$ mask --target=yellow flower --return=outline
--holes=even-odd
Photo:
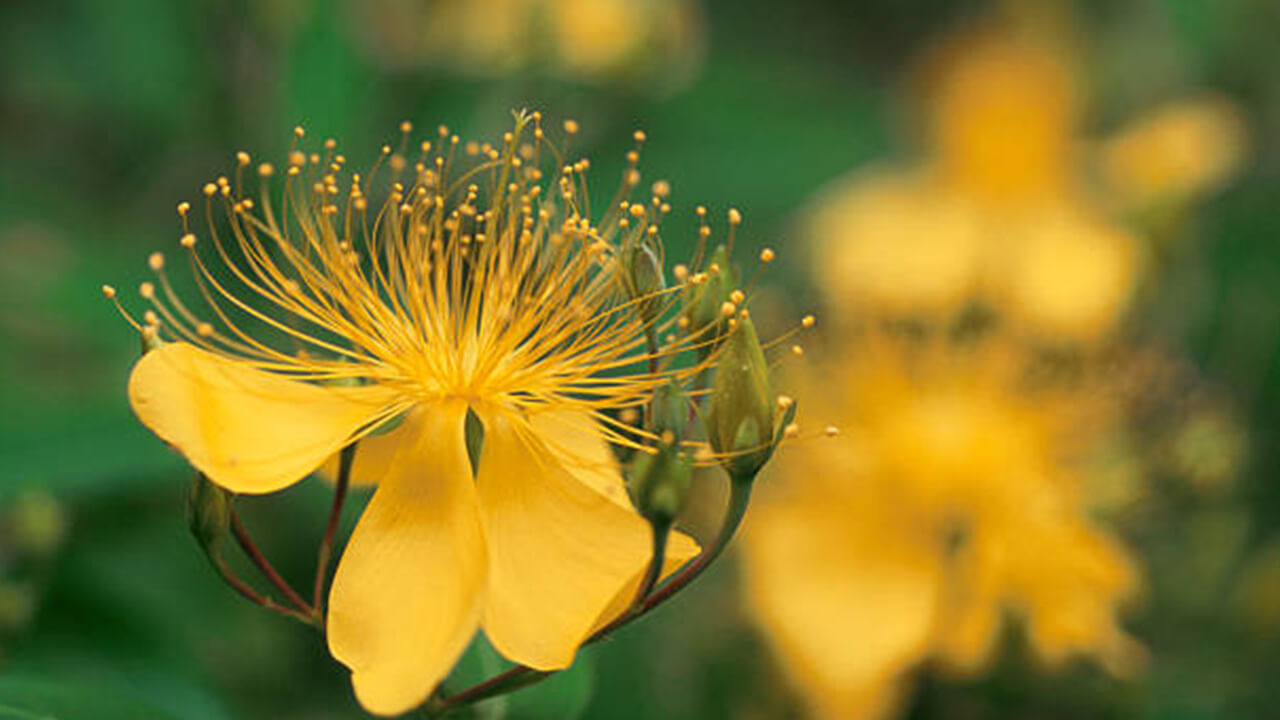
[[[183,235],[205,305],[189,307],[172,290],[159,253],[150,259],[160,285],[144,284],[141,294],[152,301],[145,330],[173,339],[143,356],[129,377],[129,399],[140,420],[216,483],[236,493],[271,493],[298,482],[344,447],[358,440],[353,479],[378,485],[342,556],[329,596],[326,632],[331,653],[349,668],[358,699],[371,713],[397,715],[422,702],[453,664],[479,626],[503,656],[543,671],[568,667],[583,639],[625,609],[649,560],[649,529],[629,503],[609,443],[640,447],[657,441],[613,419],[612,411],[640,404],[659,386],[691,377],[702,368],[646,370],[645,321],[622,291],[614,260],[620,244],[657,226],[660,205],[613,203],[597,225],[588,220],[584,160],[570,163],[545,138],[539,114],[521,115],[499,146],[461,144],[442,127],[438,144],[424,143],[416,161],[389,147],[370,173],[348,173],[330,142],[322,155],[292,149],[282,183],[272,183],[276,168],[263,164],[257,201],[241,191],[249,157],[241,153],[236,174],[205,186],[209,240]],[[695,554],[695,542],[677,534],[668,557],[668,572]],[[484,426],[477,465],[468,455],[467,412]],[[698,340],[686,337],[659,350],[663,356],[691,348]],[[470,168],[447,160],[469,146]],[[213,219],[217,207],[225,208],[229,235]],[[622,190],[633,188],[640,174],[631,167]]]
[[[1145,260],[1138,239],[1107,217],[1079,178],[1084,165],[1075,135],[1080,113],[1075,81],[1066,52],[1047,39],[1061,34],[1061,22],[1051,17],[1022,23],[1005,17],[945,41],[927,57],[923,106],[930,139],[929,156],[915,166],[856,174],[818,195],[808,216],[807,233],[815,241],[815,274],[841,316],[883,317],[946,322],[970,305],[981,304],[1036,339],[1086,344],[1107,338],[1125,317]]]
[[[970,207],[958,196],[940,189],[915,173],[900,171],[879,171],[840,181],[819,195],[809,216],[809,234],[815,240],[814,272],[837,314],[855,313],[869,305],[894,314],[945,312],[962,304],[977,291],[984,249],[982,229]]]
[[[1108,186],[1137,203],[1149,203],[1163,199],[1184,200],[1199,192],[1213,190],[1225,183],[1236,171],[1242,162],[1247,142],[1245,123],[1238,108],[1226,99],[1214,96],[1202,96],[1187,99],[1162,107],[1145,116],[1102,145],[1101,164]]]
[[[1116,605],[1136,590],[1138,574],[1124,546],[1089,519],[1087,456],[1112,422],[1110,408],[1099,398],[1035,381],[1015,347],[996,335],[960,344],[929,340],[896,341],[878,336],[798,379],[797,400],[812,415],[841,419],[838,437],[811,441],[780,458],[772,478],[763,484],[743,544],[747,598],[753,613],[786,672],[819,718],[886,718],[898,706],[910,671],[932,657],[956,672],[975,672],[990,658],[1004,614],[1021,616],[1031,648],[1049,664],[1082,654],[1094,655],[1115,672],[1128,671],[1141,652],[1116,623]]]

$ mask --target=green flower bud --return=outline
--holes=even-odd
[[[720,245],[712,254],[705,273],[706,277],[701,282],[691,283],[686,287],[684,298],[684,316],[687,321],[687,331],[691,334],[706,331],[707,327],[714,324],[717,328],[710,333],[712,337],[723,335],[727,329],[727,318],[724,312],[725,304],[729,301],[733,291],[735,282],[726,246]]]
[[[187,519],[190,530],[203,550],[213,558],[219,554],[218,543],[226,535],[230,527],[232,494],[209,480],[202,472],[194,473],[187,501]]]
[[[628,483],[634,504],[641,515],[656,527],[669,527],[683,509],[689,494],[693,473],[692,460],[678,451],[675,442],[662,444],[654,454],[638,453],[628,469]]]
[[[659,254],[650,243],[641,241],[632,244],[625,253],[626,269],[625,284],[630,297],[637,302],[637,311],[645,322],[654,322],[662,311],[664,297],[661,292],[667,287]]]
[[[723,465],[735,479],[751,480],[769,458],[775,446],[774,403],[767,362],[752,321],[748,316],[741,316],[725,341],[717,368],[707,420],[709,440],[714,450],[724,456]]]
[[[651,431],[659,435],[669,431],[676,438],[683,437],[689,411],[689,405],[683,389],[673,378],[667,384],[660,387],[655,391],[652,401],[651,426]]]

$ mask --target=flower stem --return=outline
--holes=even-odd
[[[650,591],[660,575],[663,562],[658,555],[665,555],[666,532],[659,541],[655,533],[654,554],[640,592],[630,609],[586,639],[583,646],[595,643],[615,631],[650,612],[685,588],[699,576],[721,555],[736,533],[745,515],[749,503],[754,478],[733,478],[728,506],[715,542],[705,549],[682,571],[651,594],[645,589],[647,584]],[[537,671],[524,665],[517,665],[489,679],[439,700],[436,707],[442,715],[454,709],[513,691],[541,681],[556,672]],[[654,580],[650,584],[649,575],[654,575]]]
[[[627,612],[632,613],[639,609],[644,601],[654,589],[661,578],[663,567],[665,563],[667,543],[670,532],[670,523],[663,523],[651,522],[652,546],[651,558],[644,577]]]
[[[272,586],[279,590],[289,603],[309,618],[315,618],[315,610],[302,599],[293,589],[278,573],[253,542],[240,520],[238,514],[232,509],[231,518],[231,527],[233,534],[241,548]]]
[[[262,607],[282,614],[307,624],[314,624],[314,620],[310,615],[306,615],[291,608],[282,606],[259,593],[233,573],[220,554],[210,554],[209,559],[221,578],[239,594],[248,600]]]
[[[339,459],[339,470],[328,520],[323,538],[319,547],[317,565],[314,583],[312,607],[318,617],[323,618],[323,592],[330,564],[334,539],[349,486],[351,472],[358,443],[354,443],[342,449]]]

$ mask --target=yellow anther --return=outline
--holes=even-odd
[[[796,344],[797,345],[792,345],[791,350],[793,354],[797,356],[801,356],[804,354],[804,350],[800,345]]]
[[[839,433],[839,428],[833,425],[829,425],[824,428],[824,434],[828,437],[836,437]]]
[[[144,323],[148,326],[155,327],[160,324],[160,319],[156,312],[152,310],[148,310],[143,314]]]
[[[217,191],[217,186],[213,183],[207,183],[202,187],[202,192],[207,196],[213,196]]]
[[[293,131],[296,138],[300,139],[305,136],[305,129],[300,125],[295,127]]]
[[[733,290],[730,295],[730,301],[736,304],[742,304],[745,299],[744,293],[740,290]]]
[[[787,411],[794,403],[794,399],[786,394],[781,394],[777,396],[777,406],[779,411]]]
[[[155,293],[155,289],[153,284],[149,282],[142,282],[139,287],[139,294],[145,299],[151,300],[150,299],[154,298]]]
[[[678,264],[673,267],[672,272],[676,280],[683,283],[687,280],[689,273],[687,266],[683,264]]]
[[[570,119],[564,121],[563,127],[566,133],[570,135],[574,135],[579,131],[580,127],[577,121]]]
[[[162,253],[158,252],[153,252],[148,259],[148,263],[151,269],[155,271],[160,271],[164,266],[164,257]]]
[[[800,427],[798,423],[794,422],[788,424],[784,430],[784,437],[790,439],[796,438],[800,433]]]
[[[773,261],[776,257],[775,253],[772,249],[768,248],[764,248],[761,252],[759,257],[761,261],[765,263],[769,263]]]
[[[641,204],[637,203],[630,206],[629,210],[630,214],[634,217],[640,217],[644,216],[645,212],[645,207]]]
[[[177,211],[180,216],[185,216],[189,212],[190,208],[190,203],[185,201],[178,204]]]
[[[813,327],[816,323],[816,319],[814,315],[810,314],[803,317],[801,323],[803,328],[808,329]]]
[[[116,289],[112,286],[103,284],[101,288],[102,295],[107,299],[113,299],[116,297],[117,293]]]
[[[731,225],[739,225],[742,221],[742,216],[739,210],[732,208],[728,212],[728,220]]]
[[[211,324],[207,322],[201,322],[196,325],[196,330],[197,334],[203,337],[208,337],[214,334],[214,330]]]
[[[262,177],[271,177],[274,173],[274,167],[271,163],[265,162],[258,165],[258,174]]]
[[[634,140],[639,143],[643,143],[647,138],[646,133],[641,130],[636,130],[633,134]]]
[[[671,187],[669,181],[665,180],[658,180],[652,184],[652,191],[653,195],[659,198],[665,198],[669,196],[671,191]]]
[[[411,122],[407,120],[400,122],[400,131],[404,134],[408,134],[412,132],[413,126]]]
[[[633,425],[639,421],[639,412],[634,408],[626,408],[620,412],[619,417],[620,421],[626,424]]]
[[[695,208],[695,212],[700,218],[705,217],[707,211],[704,206],[699,205]]]
[[[726,301],[721,305],[721,314],[727,317],[732,317],[736,313],[737,309],[735,305],[732,302]]]
[[[251,159],[248,153],[241,151],[236,153],[236,157],[238,165],[242,166],[246,166],[250,163]]]
[[[194,247],[197,239],[195,235],[190,233],[186,233],[180,239],[180,243],[182,247],[189,249]]]

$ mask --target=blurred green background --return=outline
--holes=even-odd
[[[579,149],[596,163],[597,192],[608,192],[636,127],[646,129],[645,177],[672,181],[675,212],[664,228],[673,255],[696,238],[692,207],[743,208],[747,239],[779,248],[781,260],[767,282],[790,290],[798,305],[814,300],[797,247],[797,216],[822,184],[871,162],[912,152],[901,94],[910,63],[928,44],[988,4],[931,0],[677,2],[638,0],[622,35],[594,39],[605,59],[558,54],[552,19],[541,16],[493,38],[506,3],[484,2],[477,28],[429,9],[439,3],[276,0],[8,0],[0,3],[0,717],[232,719],[362,718],[342,671],[312,631],[244,604],[220,583],[187,533],[182,508],[190,471],[131,417],[123,390],[138,338],[98,293],[103,282],[130,289],[145,278],[148,252],[176,247],[176,205],[231,165],[234,150],[279,158],[299,122],[315,137],[336,136],[351,159],[371,158],[405,118],[426,129],[443,122],[466,137],[492,138],[508,127],[510,109],[527,107],[584,124]],[[925,669],[906,714],[913,718],[1267,718],[1280,704],[1280,484],[1280,245],[1280,4],[1272,0],[1083,0],[1070,6],[1082,39],[1089,100],[1082,134],[1106,134],[1147,107],[1190,90],[1214,89],[1238,103],[1250,127],[1250,147],[1236,181],[1198,206],[1190,240],[1167,253],[1158,290],[1143,295],[1129,334],[1176,357],[1247,434],[1248,455],[1230,489],[1205,495],[1158,479],[1142,507],[1122,514],[1120,530],[1146,565],[1148,590],[1129,618],[1153,658],[1144,675],[1120,682],[1083,663],[1055,674],[1039,672],[1012,638],[994,668],[977,679],[953,680]],[[578,667],[553,685],[485,710],[494,718],[799,718],[800,707],[740,609],[733,566],[727,564],[655,617],[586,652]],[[307,579],[328,501],[326,488],[313,483],[246,507],[247,520],[287,577]]]

